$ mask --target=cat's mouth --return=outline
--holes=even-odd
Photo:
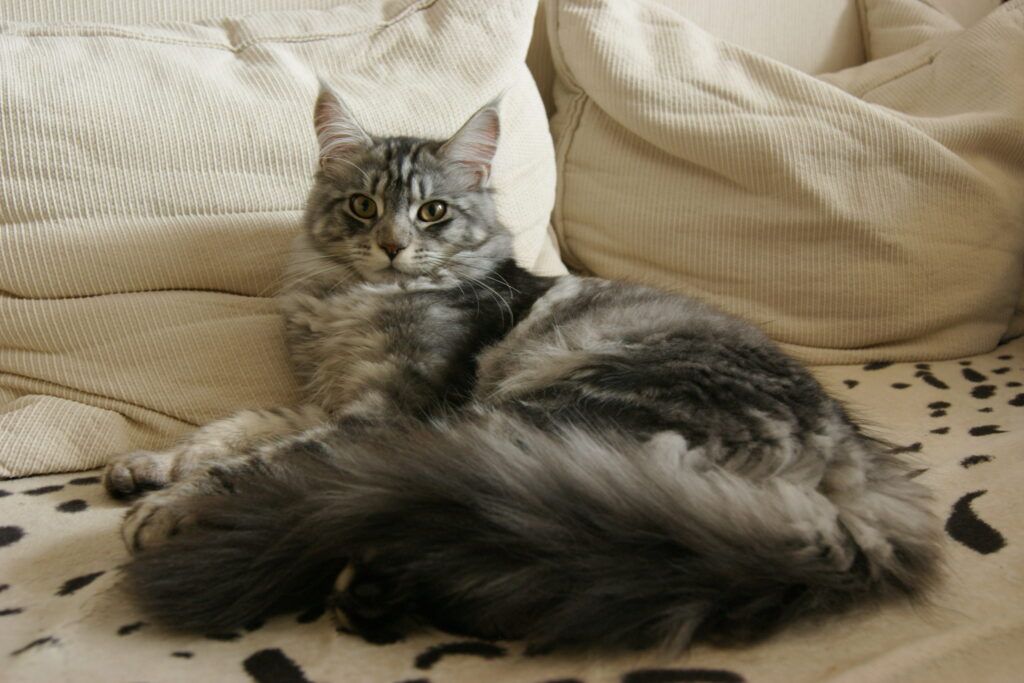
[[[400,282],[425,275],[426,273],[410,269],[405,265],[392,262],[388,264],[376,267],[364,268],[360,268],[361,273],[367,281],[377,283],[391,283]]]

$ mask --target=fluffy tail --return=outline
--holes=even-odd
[[[151,618],[178,629],[220,631],[327,595],[336,576],[351,562],[355,577],[336,601],[357,630],[370,634],[403,627],[409,618],[478,636],[527,639],[533,646],[685,646],[693,637],[756,638],[801,615],[834,611],[872,598],[915,594],[932,574],[936,556],[936,523],[925,508],[928,493],[873,442],[856,437],[857,453],[831,466],[817,482],[748,479],[702,461],[677,437],[640,444],[617,436],[568,431],[553,436],[508,419],[449,429],[420,427],[344,444],[305,444],[268,462],[256,462],[230,475],[232,493],[193,500],[196,526],[137,556],[126,568],[127,583]]]

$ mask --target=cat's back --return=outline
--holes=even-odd
[[[735,458],[737,467],[789,460],[788,454],[801,450],[820,433],[830,432],[844,439],[849,430],[842,408],[829,398],[806,369],[783,353],[755,327],[692,299],[636,285],[572,276],[562,279],[534,304],[530,312],[505,339],[482,353],[476,397],[481,405],[511,407],[544,423],[579,423],[628,433],[641,438],[665,431],[678,432],[691,444],[706,444],[714,458]]]
[[[637,367],[654,362],[663,363],[666,353],[693,363],[719,364],[727,358],[738,360],[744,356],[766,354],[788,367],[794,364],[779,353],[772,342],[755,327],[692,298],[630,283],[570,275],[563,277],[534,303],[528,314],[512,330],[502,342],[487,350],[480,359],[483,392],[502,393],[508,389],[498,385],[518,375],[518,385],[531,370],[550,378],[589,364],[596,359],[618,357]]]

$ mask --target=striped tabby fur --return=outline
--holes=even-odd
[[[497,222],[487,182],[500,127],[496,104],[485,107],[448,141],[371,137],[362,130],[337,96],[325,85],[315,112],[322,161],[282,298],[290,352],[308,404],[294,408],[245,412],[208,426],[168,453],[133,453],[111,462],[105,480],[112,494],[128,497],[154,488],[129,510],[123,531],[135,557],[126,569],[127,584],[151,618],[178,629],[221,630],[328,596],[342,624],[374,641],[390,640],[424,623],[487,638],[524,638],[534,647],[684,647],[694,638],[747,639],[763,636],[795,617],[830,612],[880,597],[917,594],[935,572],[937,534],[927,492],[883,443],[864,435],[805,369],[782,353],[758,330],[696,301],[639,286],[582,277],[538,278],[515,265],[509,233]]]

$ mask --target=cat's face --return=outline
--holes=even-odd
[[[495,219],[493,202],[487,183],[498,138],[499,122],[496,105],[483,107],[447,142],[408,138],[374,138],[365,133],[336,94],[324,84],[318,99],[314,119],[320,145],[320,168],[307,206],[306,227],[315,248],[369,282],[400,282],[411,278],[449,273],[461,277],[484,276],[494,262],[512,256],[510,235]]]

